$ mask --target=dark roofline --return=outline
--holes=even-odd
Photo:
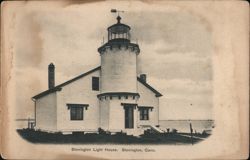
[[[105,92],[107,93],[102,93],[97,95],[98,99],[99,98],[103,96],[131,96],[129,95],[133,96],[137,96],[140,97],[139,93],[127,92]]]
[[[40,93],[32,97],[32,99],[37,99],[42,97],[50,93],[56,92],[57,91],[61,91],[62,87],[81,78],[100,69],[101,69],[101,66],[99,66],[95,68],[74,78],[71,79],[59,85],[55,86],[55,87]],[[156,97],[159,97],[163,95],[160,93],[148,84],[141,79],[139,78],[141,77],[137,77],[137,80],[140,82],[149,89],[153,92],[154,92]]]
[[[139,77],[137,77],[137,80],[149,89],[153,92],[154,92],[156,97],[160,97],[163,95],[160,93],[147,83],[144,81]]]
[[[62,87],[66,85],[79,79],[87,75],[100,69],[101,69],[101,66],[99,66],[89,71],[78,76],[74,78],[59,85],[58,86],[58,87]]]
[[[127,27],[129,30],[131,29],[130,26],[127,25],[122,23],[117,23],[115,24],[114,24],[108,27],[107,30],[109,31],[111,28],[119,26]]]
[[[33,99],[37,99],[42,97],[50,93],[57,92],[55,91],[59,91],[61,90],[61,86],[62,87],[81,78],[87,75],[100,69],[101,69],[101,66],[99,66],[89,71],[78,76],[63,83],[59,85],[55,86],[55,87],[40,93],[39,94],[34,96],[34,97],[31,98]]]

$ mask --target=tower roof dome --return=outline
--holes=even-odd
[[[117,19],[117,23],[109,27],[108,26],[108,31],[115,34],[119,34],[128,33],[130,29],[130,26],[129,26],[125,24],[121,23],[121,18],[118,14]]]

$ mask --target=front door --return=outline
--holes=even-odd
[[[130,106],[132,107],[125,107],[125,128],[134,128],[134,107]]]

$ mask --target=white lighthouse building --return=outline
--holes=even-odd
[[[112,133],[119,132],[124,132],[135,135],[141,134],[145,128],[153,128],[157,130],[156,126],[159,124],[159,99],[162,95],[147,83],[146,78],[146,74],[139,74],[137,68],[138,64],[137,59],[139,55],[140,51],[139,45],[130,41],[130,28],[128,25],[121,23],[121,17],[117,16],[117,23],[108,28],[108,42],[98,48],[101,59],[101,66],[93,69],[59,85],[55,86],[55,66],[50,63],[48,70],[48,79],[49,89],[31,98],[35,104],[35,129],[51,132],[57,132],[59,131],[64,133],[81,131],[82,132],[97,132],[99,128]]]

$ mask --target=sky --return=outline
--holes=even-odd
[[[14,67],[16,79],[16,101],[18,102],[17,111],[17,118],[21,118],[34,117],[34,106],[31,97],[47,89],[47,67],[52,61],[55,65],[56,69],[56,84],[59,84],[100,65],[100,56],[96,49],[102,45],[103,38],[107,42],[107,27],[116,23],[116,14],[110,12],[110,8],[117,8],[126,11],[121,14],[122,19],[121,22],[130,26],[131,30],[132,42],[138,42],[141,51],[138,57],[138,74],[142,73],[146,73],[148,83],[164,95],[160,99],[160,120],[179,119],[213,119],[212,92],[212,83],[213,79],[211,57],[212,52],[211,29],[207,23],[193,12],[184,9],[176,5],[158,6],[152,7],[151,4],[139,2],[106,2],[86,3],[56,2],[44,3],[33,1],[35,2],[26,2],[16,9],[13,18],[12,23],[14,23]]]

